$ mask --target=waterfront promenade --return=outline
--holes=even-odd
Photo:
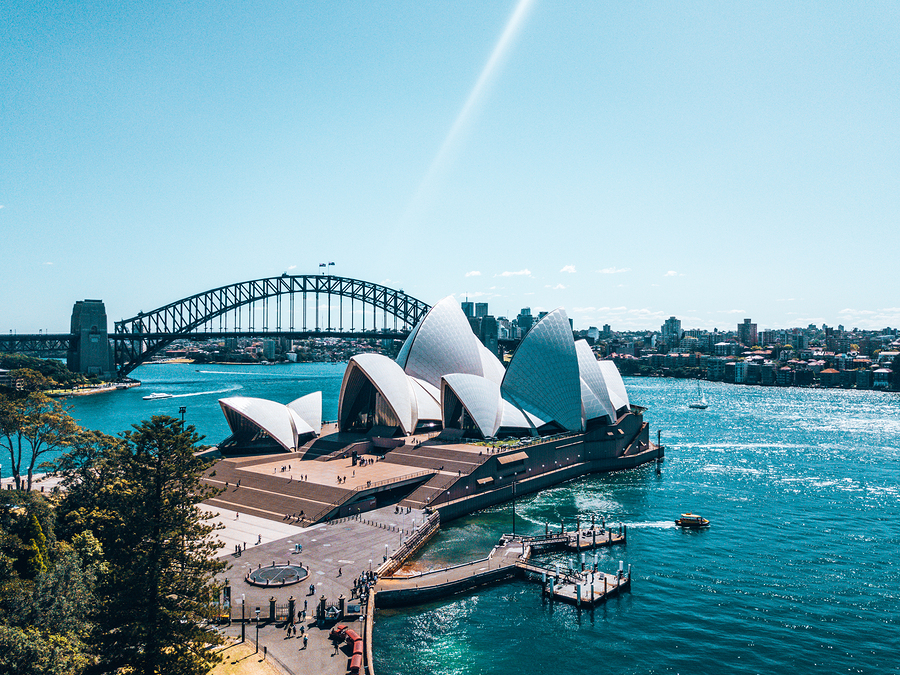
[[[245,618],[244,631],[247,640],[256,641],[255,609],[260,608],[259,636],[260,652],[265,646],[270,658],[287,673],[298,675],[302,673],[341,674],[348,671],[349,655],[334,647],[328,636],[331,625],[316,627],[314,611],[317,603],[324,595],[328,605],[337,605],[341,595],[349,602],[353,598],[355,582],[360,574],[379,568],[385,556],[396,552],[402,540],[423,524],[425,513],[415,510],[399,513],[392,505],[333,523],[295,529],[289,535],[257,545],[255,538],[239,556],[235,555],[233,546],[224,546],[222,557],[230,563],[230,569],[216,577],[220,584],[228,583],[231,589],[230,625],[224,625],[219,629],[227,635],[240,639],[242,604]],[[301,565],[310,572],[302,582],[286,586],[258,587],[244,582],[244,576],[253,569],[269,566],[274,562]],[[286,636],[284,620],[270,620],[269,608],[273,598],[279,614],[293,596],[297,612],[307,609],[306,619],[298,624],[297,637]],[[224,540],[237,542],[253,532],[243,526],[241,519],[251,517],[242,513],[238,520],[221,519],[226,528],[217,534]],[[365,636],[365,620],[343,621]],[[304,650],[299,625],[304,626],[308,641]],[[270,531],[275,532],[279,525],[273,520]],[[296,544],[302,545],[302,552],[296,553]],[[315,585],[315,593],[310,593],[310,584]]]

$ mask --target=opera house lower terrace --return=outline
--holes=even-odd
[[[455,299],[449,297],[436,304],[407,338],[396,360],[372,353],[351,357],[341,383],[338,422],[322,425],[322,393],[311,394],[286,404],[245,396],[219,400],[233,435],[218,447],[223,456],[210,483],[232,488],[208,503],[271,519],[282,519],[288,514],[299,524],[306,525],[393,505],[439,512],[443,521],[510,499],[514,493],[533,492],[587,473],[630,468],[661,457],[662,450],[649,442],[649,431],[640,407],[631,405],[621,376],[612,361],[598,361],[585,340],[575,341],[566,313],[560,308],[542,317],[522,340],[507,367],[479,342]]]

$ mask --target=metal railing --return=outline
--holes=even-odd
[[[436,472],[429,470],[426,470],[397,477],[374,482],[369,481],[365,486],[358,486],[353,489],[325,507],[311,519],[311,523],[315,523],[326,516],[335,509],[343,505],[362,492],[387,485],[406,481],[421,476],[434,474]]]

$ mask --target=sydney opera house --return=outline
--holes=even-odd
[[[407,497],[422,507],[466,503],[455,510],[467,512],[508,498],[507,489],[512,482],[523,483],[519,490],[532,491],[587,473],[625,468],[656,459],[662,452],[650,444],[647,424],[643,422],[641,408],[631,405],[621,376],[612,361],[598,361],[585,340],[575,340],[566,313],[560,308],[543,316],[523,338],[507,367],[477,339],[458,303],[451,296],[435,304],[407,338],[395,360],[379,354],[360,354],[350,359],[341,384],[337,429],[331,436],[354,446],[354,452],[365,452],[360,443],[383,460],[435,472],[422,478]],[[322,436],[322,397],[316,392],[287,404],[239,396],[219,401],[233,434],[221,449],[275,450],[300,454],[328,436]]]

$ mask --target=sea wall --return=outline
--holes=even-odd
[[[468,514],[513,499],[513,489],[517,495],[536,492],[590,473],[629,469],[662,457],[662,450],[649,443],[649,427],[643,421],[641,414],[629,413],[620,418],[616,425],[600,427],[582,434],[575,434],[554,440],[512,448],[489,459],[471,473],[461,477],[430,504],[429,508],[439,511],[443,523]]]

